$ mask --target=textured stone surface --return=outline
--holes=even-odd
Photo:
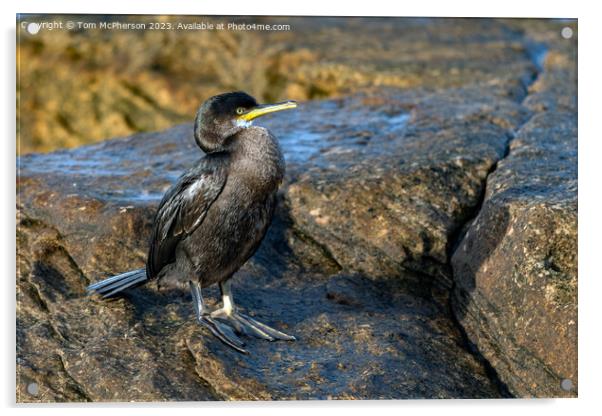
[[[470,339],[496,370],[500,378],[514,395],[525,397],[577,396],[577,136],[575,47],[556,50],[546,57],[544,70],[524,104],[535,111],[534,115],[519,131],[510,145],[509,154],[489,177],[483,206],[454,255],[452,263],[456,285],[452,304],[459,321]],[[565,379],[571,380],[574,387],[571,391],[562,390],[561,382]]]
[[[380,131],[364,127],[366,143],[358,148],[332,148],[299,174],[290,188],[291,211],[295,224],[326,249],[341,266],[360,271],[376,277],[394,277],[403,269],[420,272],[426,280],[435,278],[440,286],[449,290],[451,284],[447,255],[451,238],[479,202],[487,173],[504,154],[513,127],[521,124],[526,118],[526,111],[513,101],[502,99],[482,87],[455,90],[441,94],[426,94],[422,96],[406,96],[398,94],[383,94],[373,99],[387,109],[405,108],[409,119],[397,128],[388,130],[381,122]],[[349,138],[350,134],[331,121],[332,127]],[[365,123],[365,114],[349,110]],[[361,108],[367,108],[370,98],[365,98]]]
[[[250,340],[248,357],[229,350],[195,323],[189,294],[175,292],[157,293],[154,285],[130,292],[125,298],[110,302],[84,297],[84,286],[105,276],[143,265],[153,210],[168,183],[200,154],[194,149],[190,125],[63,152],[22,157],[19,184],[19,389],[34,379],[44,393],[35,400],[159,400],[337,398],[497,397],[500,393],[480,362],[463,348],[463,339],[450,318],[446,302],[431,298],[431,280],[401,267],[386,280],[378,279],[376,258],[370,258],[374,269],[341,265],[326,246],[319,242],[320,233],[295,219],[291,206],[300,211],[297,199],[301,191],[296,178],[308,176],[307,166],[329,166],[329,152],[339,149],[352,152],[338,161],[354,164],[361,153],[353,153],[356,148],[383,155],[376,145],[394,136],[378,137],[377,124],[402,119],[384,112],[390,102],[363,95],[342,100],[308,104],[291,118],[282,114],[265,123],[280,136],[289,161],[289,183],[284,188],[277,219],[260,251],[235,279],[235,294],[243,308],[299,337],[295,343],[272,343]],[[492,142],[474,146],[475,173],[457,174],[443,181],[438,176],[420,176],[420,181],[432,180],[443,192],[475,195],[458,201],[458,211],[475,202],[488,167],[503,150],[504,131],[492,124]],[[374,119],[374,143],[357,145],[355,140],[370,124],[347,125],[348,136],[333,136],[319,121],[308,123],[335,107],[341,116],[327,118],[328,122],[342,124],[347,113],[361,107],[366,120]],[[459,163],[457,154],[443,151],[429,158],[442,169]],[[302,156],[299,147],[318,138],[328,152]],[[416,147],[435,148],[435,140],[426,134]],[[376,188],[356,188],[357,197],[368,197]],[[418,130],[420,123],[404,122],[398,127]],[[374,215],[388,215],[386,207],[374,205]],[[394,176],[394,165],[383,165],[380,170]],[[415,169],[427,157],[416,151]],[[135,381],[128,390],[124,387],[131,376]],[[309,124],[319,132],[301,130]],[[315,171],[316,179],[327,175]]]

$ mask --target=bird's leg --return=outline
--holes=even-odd
[[[271,341],[278,340],[295,340],[295,337],[286,334],[270,327],[248,316],[238,312],[233,300],[230,281],[228,280],[220,284],[220,288],[223,302],[223,307],[211,313],[211,317],[221,321],[225,321],[235,329],[238,333],[242,333]]]
[[[202,297],[200,284],[197,282],[189,281],[195,309],[196,317],[199,323],[208,328],[214,336],[227,345],[242,353],[248,353],[244,348],[243,350],[244,343],[237,337],[229,326],[215,320],[212,317],[206,310]]]

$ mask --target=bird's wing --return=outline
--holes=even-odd
[[[227,179],[227,156],[217,154],[204,157],[194,168],[182,175],[164,196],[155,215],[154,226],[147,263],[147,274],[149,278],[156,277],[163,267],[175,260],[175,249],[178,243],[194,231],[202,222],[209,208],[222,191]]]

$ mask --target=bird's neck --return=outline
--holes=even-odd
[[[285,167],[283,155],[280,147],[275,137],[265,128],[252,126],[252,127],[246,128],[237,134],[231,155],[233,164],[236,168],[236,172],[243,178],[253,182],[253,186],[269,189],[277,189],[282,181],[285,171]]]

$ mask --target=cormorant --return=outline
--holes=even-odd
[[[235,333],[250,335],[268,340],[295,340],[294,337],[274,329],[238,311],[232,298],[230,278],[257,250],[271,222],[276,202],[276,194],[285,172],[284,159],[278,142],[268,129],[251,125],[254,119],[267,114],[297,107],[296,101],[288,101],[275,104],[259,105],[254,98],[243,92],[233,92],[217,95],[207,100],[197,112],[194,127],[195,142],[206,154],[169,189],[160,203],[155,216],[146,268],[132,271],[111,277],[89,286],[88,290],[105,298],[113,296],[126,289],[157,279],[158,287],[177,287],[188,286],[191,290],[197,319],[224,343],[245,354],[244,344]],[[223,304],[220,309],[209,312],[203,303],[201,289],[216,283],[220,286]]]

